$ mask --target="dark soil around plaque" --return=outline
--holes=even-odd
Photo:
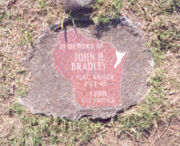
[[[145,40],[141,31],[135,26],[126,19],[124,18],[119,20],[119,22],[113,23],[110,25],[105,25],[97,27],[93,25],[83,28],[84,27],[73,28],[69,26],[66,31],[62,30],[59,32],[49,32],[41,38],[39,44],[37,45],[32,57],[27,64],[31,72],[31,76],[30,89],[26,97],[18,99],[25,106],[30,109],[33,114],[39,114],[52,115],[56,117],[66,118],[72,120],[77,120],[84,116],[88,116],[93,119],[98,118],[106,119],[116,115],[120,111],[125,109],[140,102],[147,93],[148,89],[148,80],[151,74],[153,67],[153,62],[150,51],[148,49],[145,45]],[[88,39],[93,39],[100,42],[108,42],[112,44],[119,52],[127,52],[127,57],[123,64],[121,76],[119,86],[115,91],[111,90],[112,93],[108,95],[114,95],[115,92],[119,93],[120,98],[118,103],[111,106],[108,104],[98,104],[95,106],[83,106],[77,102],[76,97],[75,99],[78,88],[81,91],[84,87],[82,85],[75,89],[74,85],[71,80],[68,80],[61,72],[56,70],[54,66],[55,59],[53,55],[57,47],[60,42],[60,34],[64,36],[65,41],[70,42],[69,38],[71,34],[68,34],[68,32],[74,32],[78,34],[82,34]],[[67,62],[70,57],[66,57],[68,59],[64,58],[63,66],[66,66]],[[67,56],[60,53],[59,60]],[[68,76],[69,78],[73,78],[74,73],[69,73]],[[111,63],[111,58],[107,56],[107,57]],[[108,89],[112,86],[107,85]]]

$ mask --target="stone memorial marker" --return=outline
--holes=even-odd
[[[144,97],[147,92],[147,80],[151,74],[153,61],[149,52],[145,46],[145,42],[140,31],[139,31],[123,22],[115,27],[109,26],[108,30],[104,31],[99,39],[94,35],[97,31],[94,26],[90,26],[87,28],[68,28],[67,31],[53,32],[49,32],[43,37],[42,37],[32,58],[28,64],[32,75],[30,88],[29,92],[25,98],[19,98],[20,102],[31,110],[32,113],[37,114],[37,113],[56,116],[73,120],[77,120],[83,116],[90,116],[90,118],[108,118],[116,115],[119,111],[136,104]]]

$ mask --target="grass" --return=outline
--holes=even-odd
[[[1,61],[0,66],[1,70],[0,77],[0,98],[5,99],[7,99],[13,96],[18,89],[20,94],[24,94],[23,93],[22,89],[21,92],[19,89],[24,87],[27,83],[25,83],[24,79],[26,78],[23,76],[24,72],[24,68],[19,66],[17,62],[11,59],[11,58],[4,54],[0,52],[0,59]]]
[[[110,20],[118,18],[120,15],[121,14],[122,2],[121,0],[96,0],[96,2],[94,6],[93,7],[93,12],[91,16],[91,17],[95,24],[103,23],[104,24],[108,23]]]
[[[23,106],[17,102],[15,102],[9,107],[8,108],[8,112],[11,113],[9,112],[14,112],[18,114],[18,115],[22,114],[22,113],[24,110]]]
[[[46,1],[42,0],[32,1],[23,0],[21,3],[17,2],[10,5],[8,1],[0,3],[0,55],[0,104],[3,106],[0,106],[0,117],[0,145],[31,145],[35,146],[44,145],[78,145],[92,143],[100,143],[104,145],[108,144],[106,135],[111,131],[116,134],[110,138],[115,137],[121,141],[124,138],[130,137],[129,141],[137,142],[143,138],[144,141],[153,134],[153,130],[160,129],[161,126],[165,126],[170,120],[179,118],[179,106],[180,88],[179,81],[180,77],[179,70],[179,61],[178,57],[180,40],[180,21],[178,11],[179,2],[176,0],[161,0],[157,3],[155,0],[151,1],[135,0],[124,1],[116,0],[98,0],[93,8],[94,10],[91,17],[96,24],[101,23],[108,23],[110,19],[118,17],[121,13],[130,14],[135,21],[141,22],[141,27],[144,31],[148,40],[147,45],[151,48],[155,62],[155,66],[154,73],[149,82],[150,86],[149,93],[140,104],[125,111],[112,119],[105,121],[98,120],[94,121],[87,118],[83,118],[76,122],[74,122],[63,119],[31,114],[16,102],[18,96],[25,96],[28,91],[28,85],[30,74],[27,70],[21,63],[25,56],[32,50],[32,44],[36,44],[37,37],[42,34],[46,28],[50,28],[51,25],[65,16],[62,6],[56,6],[50,1]],[[172,133],[180,138],[177,129]],[[156,143],[158,135],[153,142]],[[5,126],[9,124],[10,126]]]

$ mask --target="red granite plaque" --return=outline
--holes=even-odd
[[[74,97],[79,105],[85,108],[98,107],[112,107],[120,105],[121,99],[120,94],[121,82],[123,66],[127,56],[127,52],[120,52],[114,47],[112,43],[108,42],[103,42],[96,39],[86,37],[86,36],[79,32],[72,29],[66,32],[66,36],[64,32],[60,32],[58,35],[58,44],[55,49],[53,54],[54,56],[54,67],[57,72],[66,79],[70,81],[74,88]]]

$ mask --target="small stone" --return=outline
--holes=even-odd
[[[89,6],[95,2],[95,0],[64,0],[66,1],[62,0],[59,0],[58,2],[63,4],[66,11],[73,10],[77,10],[89,7]]]

